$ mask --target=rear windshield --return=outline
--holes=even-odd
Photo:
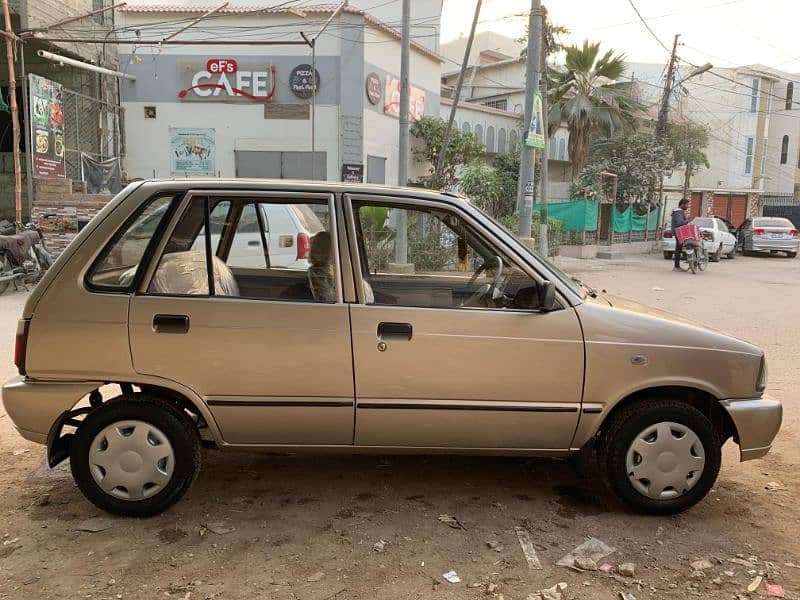
[[[295,204],[290,206],[291,210],[293,211],[303,227],[312,235],[324,230],[325,228],[320,219],[309,205],[301,204]]]
[[[766,227],[789,228],[793,228],[792,223],[788,219],[782,218],[758,218],[754,220],[754,227]]]
[[[695,218],[691,223],[699,227],[709,228],[713,228],[714,226],[712,218]]]

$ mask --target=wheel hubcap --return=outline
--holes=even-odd
[[[630,482],[637,491],[646,497],[659,500],[676,498],[688,492],[699,480],[705,467],[705,456],[703,446],[697,435],[689,428],[682,424],[671,422],[663,422],[649,426],[635,437],[628,450],[626,457],[626,468]]]
[[[175,462],[173,449],[166,435],[156,427],[146,422],[135,420],[126,420],[111,424],[96,435],[90,447],[89,460],[89,470],[94,480],[103,491],[116,498],[133,501],[145,499],[153,496],[165,487],[173,476]]]

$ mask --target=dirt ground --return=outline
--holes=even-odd
[[[699,276],[670,272],[671,264],[654,255],[617,262],[569,261],[565,266],[596,287],[667,309],[757,343],[766,349],[769,362],[769,393],[785,402],[785,422],[772,452],[765,459],[739,464],[735,445],[727,444],[718,485],[701,504],[681,515],[662,519],[628,514],[602,491],[596,478],[581,478],[566,462],[506,458],[285,456],[207,450],[201,475],[185,499],[164,514],[147,520],[110,518],[85,501],[72,482],[67,464],[50,472],[43,464],[44,448],[20,439],[4,413],[0,420],[0,598],[142,598],[336,600],[349,599],[450,598],[523,600],[538,590],[566,581],[565,599],[619,599],[622,591],[636,598],[759,598],[767,595],[763,582],[752,595],[746,589],[759,574],[784,586],[787,598],[800,598],[800,541],[796,497],[800,489],[798,438],[800,291],[800,259],[739,257],[713,265]],[[606,559],[610,564],[635,563],[633,578],[597,572],[574,572],[554,562],[592,535],[617,549]],[[12,376],[13,331],[26,294],[10,292],[0,298],[0,376]],[[519,526],[528,530],[544,569],[529,571],[514,529]],[[689,562],[706,557],[719,564],[693,577]],[[78,530],[92,517],[110,528],[94,533]],[[454,515],[464,526],[456,530],[436,520],[442,514]],[[454,569],[462,582],[449,584],[441,575]],[[374,548],[379,541],[387,542],[381,553]],[[499,542],[495,551],[486,542]]]

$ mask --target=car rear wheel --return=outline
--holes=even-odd
[[[710,258],[711,262],[720,262],[722,254],[722,245],[720,242],[720,244],[716,251],[710,255]]]
[[[789,258],[794,258],[797,256],[797,252],[787,252],[788,259]]]
[[[672,260],[673,258],[673,252],[665,251],[663,251],[663,256],[665,260]]]
[[[687,509],[705,497],[717,478],[721,462],[721,441],[711,422],[695,408],[682,402],[667,400],[647,400],[624,408],[608,424],[602,436],[599,455],[600,466],[610,490],[625,504],[637,512],[648,514],[673,514]]]
[[[79,427],[71,444],[70,459],[73,477],[85,497],[100,508],[114,514],[141,517],[157,514],[178,501],[188,490],[200,469],[200,440],[194,425],[185,413],[175,406],[156,397],[143,394],[127,394],[110,401],[90,413]]]

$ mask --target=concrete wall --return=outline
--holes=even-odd
[[[480,52],[484,50],[494,50],[514,57],[519,56],[523,46],[513,38],[491,31],[477,31],[475,37],[469,59],[469,65],[478,64]],[[453,71],[462,63],[468,37],[470,31],[461,32],[458,38],[441,43],[441,54],[449,59],[444,72]]]
[[[791,108],[787,110],[785,101],[789,79],[784,79],[776,82],[774,89],[773,110],[769,128],[765,191],[769,193],[789,194],[794,192],[796,184],[800,182],[800,76],[794,76],[794,83],[793,102]],[[788,136],[788,154],[786,164],[780,164],[782,145],[784,136]]]
[[[410,13],[411,28],[411,38],[416,42],[435,52],[440,52],[440,36],[439,38],[442,4],[442,0],[411,0]],[[350,5],[361,10],[365,10],[371,15],[391,27],[400,30],[402,17],[402,2],[379,2],[375,0],[350,0]]]

